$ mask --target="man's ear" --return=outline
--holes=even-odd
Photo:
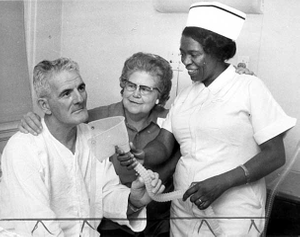
[[[37,102],[39,106],[44,113],[49,115],[52,114],[51,109],[49,105],[48,100],[47,98],[38,98]]]

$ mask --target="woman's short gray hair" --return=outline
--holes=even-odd
[[[52,61],[46,60],[44,60],[39,63],[34,67],[33,74],[33,83],[34,89],[38,98],[44,97],[48,96],[51,92],[49,81],[55,74],[64,71],[75,71],[79,73],[79,67],[77,63],[68,58],[59,58],[57,59]]]
[[[128,79],[130,75],[137,71],[141,71],[146,72],[159,79],[159,83],[157,86],[161,92],[159,98],[159,105],[164,106],[170,96],[170,91],[172,86],[172,82],[173,72],[171,66],[169,62],[163,58],[157,55],[148,53],[139,52],[134,54],[125,61],[121,76],[120,78],[121,94],[123,94],[125,83]]]

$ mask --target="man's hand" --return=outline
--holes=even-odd
[[[140,149],[136,149],[134,145],[130,141],[130,148],[131,148],[130,152],[125,153],[125,152],[118,147],[116,147],[116,150],[117,158],[121,164],[122,166],[126,166],[128,170],[130,170],[134,168],[137,164],[136,162],[138,162],[142,164],[144,163],[144,159],[145,155],[144,151]]]
[[[147,192],[143,179],[139,176],[136,180],[132,182],[130,197],[129,202],[130,200],[131,204],[138,208],[146,205],[152,201],[152,200],[148,193]],[[155,194],[159,194],[163,192],[165,188],[165,187],[160,179],[158,173],[157,173],[150,170],[147,171],[150,176],[152,180],[151,183],[152,189],[152,193]]]
[[[32,112],[28,112],[25,116],[24,114],[23,117],[20,121],[18,125],[18,128],[20,132],[25,133],[31,133],[31,134],[36,136],[37,135],[41,132],[43,128],[41,122],[40,123],[41,119],[40,116]]]

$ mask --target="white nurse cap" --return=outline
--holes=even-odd
[[[198,27],[206,29],[214,32],[235,41],[238,37],[242,28],[244,22],[246,18],[246,14],[238,10],[223,4],[216,2],[198,2],[200,3],[195,3],[190,6],[186,27]]]

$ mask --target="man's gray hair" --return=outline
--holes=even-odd
[[[34,89],[38,98],[44,97],[48,96],[51,92],[50,83],[49,85],[49,80],[56,74],[63,71],[75,71],[79,73],[79,67],[77,63],[68,58],[59,58],[57,59],[52,61],[46,60],[44,60],[39,63],[34,67],[33,74],[33,83]]]

